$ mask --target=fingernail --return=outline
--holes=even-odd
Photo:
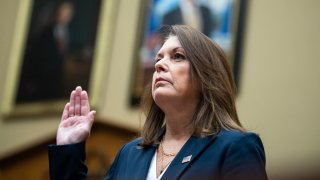
[[[81,93],[82,94],[86,94],[87,93],[84,89]]]

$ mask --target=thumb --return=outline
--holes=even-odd
[[[94,111],[90,111],[87,116],[88,118],[88,125],[87,123],[89,130],[88,138],[90,136],[90,132],[94,121],[94,116],[95,118],[96,111],[92,110]]]
[[[97,112],[93,110],[88,113],[88,117],[91,122],[92,123],[93,123],[96,113]]]

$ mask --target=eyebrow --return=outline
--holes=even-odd
[[[170,48],[171,51],[176,52],[180,49],[184,52],[182,53],[185,53],[184,49],[181,47],[179,46],[174,48],[171,50]],[[155,59],[157,59],[157,58],[162,56],[161,53],[158,52],[155,56]]]
[[[184,49],[181,47],[177,47],[172,50],[175,52],[177,52],[180,48],[184,53]]]

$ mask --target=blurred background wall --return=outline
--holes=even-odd
[[[264,143],[267,159],[267,170],[270,179],[293,178],[298,179],[319,177],[320,161],[320,116],[319,112],[320,90],[320,34],[320,0],[271,0],[267,1],[261,0],[253,0],[248,3],[248,8],[245,31],[240,86],[237,102],[240,119],[248,130],[259,133]],[[106,58],[109,66],[104,72],[99,105],[97,106],[99,122],[131,131],[135,131],[139,129],[143,118],[138,109],[131,109],[128,104],[129,89],[131,77],[134,53],[137,39],[137,32],[139,23],[141,0],[119,0],[115,22],[111,53]],[[0,159],[5,159],[27,149],[54,138],[60,116],[30,118],[6,119],[0,116]],[[12,50],[12,42],[17,35],[15,34],[16,20],[19,13],[19,5],[23,0],[1,0],[0,5],[0,105],[2,107],[3,93],[7,83],[9,57]],[[0,168],[0,176],[4,174],[3,167]],[[45,162],[42,166],[48,166]]]

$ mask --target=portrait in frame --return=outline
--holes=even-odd
[[[72,90],[79,85],[88,92],[94,105],[97,104],[97,95],[101,89],[98,80],[101,80],[103,69],[107,63],[105,59],[108,53],[108,46],[110,46],[113,29],[112,27],[116,5],[115,0],[94,0],[90,1],[82,0],[26,0],[19,3],[19,11],[17,17],[17,21],[14,30],[15,36],[11,50],[6,81],[7,85],[4,91],[4,98],[0,113],[5,117],[11,117],[31,115],[39,115],[60,114]]]
[[[239,90],[241,50],[241,45],[243,37],[245,14],[247,4],[247,0],[146,0],[147,5],[143,7],[144,13],[141,24],[141,33],[137,52],[134,58],[136,66],[134,68],[133,73],[134,75],[132,80],[130,105],[135,106],[139,106],[140,98],[146,85],[150,82],[154,71],[154,58],[160,47],[163,42],[163,40],[158,32],[159,28],[164,25],[185,24],[189,25],[199,30],[219,44],[226,53],[234,74],[236,84]]]

